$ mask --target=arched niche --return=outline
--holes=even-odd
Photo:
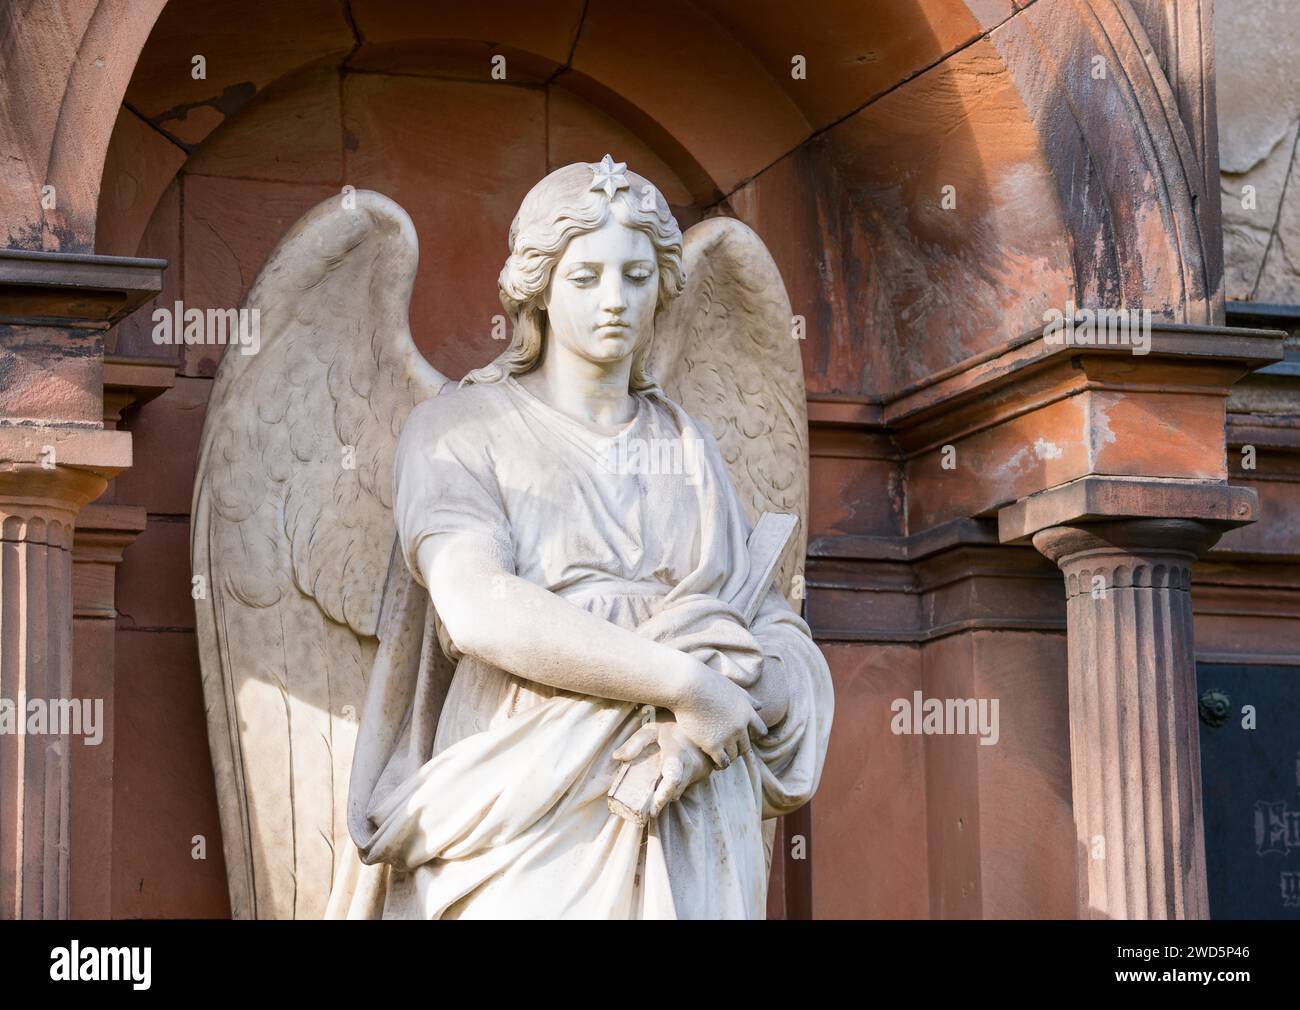
[[[1076,270],[1053,168],[996,41],[1012,27],[1010,3],[913,0],[877,10],[836,2],[791,17],[780,5],[709,2],[660,4],[653,14],[611,3],[412,5],[371,0],[301,0],[285,5],[172,0],[159,18],[132,75],[105,162],[96,247],[102,253],[166,255],[173,263],[162,299],[206,307],[238,304],[275,240],[300,212],[345,184],[381,189],[409,208],[420,230],[425,259],[415,297],[414,328],[424,349],[448,372],[462,371],[493,354],[494,285],[510,216],[528,186],[552,166],[612,152],[658,182],[686,224],[712,213],[732,213],[752,223],[772,248],[808,331],[805,358],[810,392],[880,400],[1014,338],[1075,292]],[[147,312],[121,330],[118,350],[149,354]],[[218,348],[188,348],[182,374],[213,374]],[[492,79],[492,57],[505,57],[506,80]],[[205,79],[193,74],[195,56],[205,61]]]

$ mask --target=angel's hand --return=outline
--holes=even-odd
[[[691,742],[711,758],[717,767],[726,768],[733,761],[750,750],[751,736],[764,736],[768,728],[756,713],[757,702],[747,690],[706,665],[687,656],[694,673],[672,708],[676,724]]]
[[[633,761],[647,746],[658,745],[660,760],[660,779],[653,798],[650,816],[655,817],[671,802],[679,799],[690,786],[708,777],[716,769],[713,761],[685,735],[670,714],[664,713],[656,721],[643,726],[612,755],[618,761]]]

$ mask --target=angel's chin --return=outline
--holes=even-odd
[[[616,360],[625,356],[631,352],[635,344],[625,329],[617,330],[601,330],[596,333],[596,343],[593,349],[599,357],[605,360]]]

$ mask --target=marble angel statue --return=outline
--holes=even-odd
[[[819,784],[834,706],[828,666],[789,600],[800,596],[808,465],[803,376],[784,285],[762,241],[739,221],[712,217],[682,234],[659,190],[608,157],[555,170],[527,194],[512,225],[498,288],[514,334],[497,359],[452,384],[423,359],[409,336],[408,313],[419,248],[411,219],[392,201],[371,191],[328,200],[305,215],[277,246],[246,300],[261,312],[261,353],[225,356],[210,399],[194,495],[192,547],[204,688],[233,910],[237,917],[402,917],[760,918],[764,916],[773,819],[806,803]],[[752,567],[746,544],[755,518],[766,511],[798,515],[801,533],[749,624],[736,603]],[[606,795],[623,762],[657,760],[658,778],[646,824],[615,815]]]

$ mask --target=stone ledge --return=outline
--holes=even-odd
[[[132,441],[130,433],[124,431],[37,426],[0,426],[0,467],[42,463],[46,446],[54,446],[56,466],[81,467],[106,471],[118,471],[132,467]]]
[[[129,408],[139,407],[163,394],[174,386],[176,377],[176,364],[169,360],[106,355],[104,365],[104,421],[106,428],[115,428],[120,424],[123,412]]]
[[[88,326],[105,330],[162,291],[166,260],[6,249],[0,249],[0,324]]]
[[[1178,359],[1238,365],[1241,374],[1283,360],[1285,335],[1282,331],[1176,324],[1153,319],[1149,354],[1135,356],[1130,346],[1103,344],[1048,344],[1039,331],[1032,331],[999,351],[976,357],[962,367],[951,369],[904,391],[883,405],[883,422],[892,429],[906,422],[913,425],[934,412],[951,410],[954,405],[982,396],[1033,371],[1082,355],[1122,359]]]
[[[1149,478],[1117,478],[1089,476],[1029,496],[998,511],[999,537],[1004,544],[1020,542],[1049,527],[1118,519],[1156,518],[1198,520],[1225,529],[1254,522],[1257,517],[1258,499],[1253,489],[1222,484]]]
[[[808,543],[807,554],[809,559],[828,559],[851,561],[883,561],[912,562],[958,546],[976,544],[983,545],[1000,543],[991,519],[959,518],[911,535],[897,536],[878,536],[855,534],[832,534],[815,537]]]

